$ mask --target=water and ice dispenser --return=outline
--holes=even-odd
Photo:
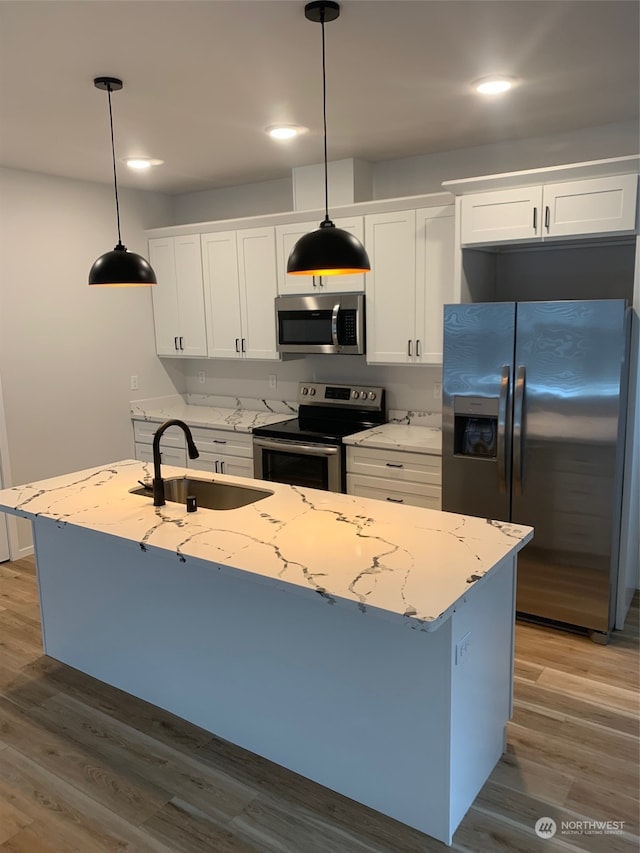
[[[497,459],[497,433],[499,397],[465,396],[454,396],[454,454],[460,456],[493,459]]]

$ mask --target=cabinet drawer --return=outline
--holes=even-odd
[[[161,444],[161,463],[165,465],[173,465],[181,467],[186,467],[186,452],[184,448],[163,447]],[[153,453],[152,444],[136,442],[135,447],[135,458],[140,461],[153,463]]]
[[[194,441],[201,455],[205,453],[221,454],[253,458],[252,437],[251,433],[239,433],[229,430],[210,429],[197,427],[191,430]]]
[[[134,421],[134,439],[136,443],[145,443],[151,445],[153,442],[154,434],[161,425],[159,422],[139,421]],[[161,448],[185,448],[184,434],[180,428],[169,428],[163,435],[161,439]]]
[[[347,473],[360,474],[403,482],[404,481],[440,486],[441,482],[441,456],[435,455],[389,450],[390,451],[352,446],[347,446]]]
[[[441,506],[441,491],[440,487],[409,482],[403,483],[387,479],[347,473],[347,494],[385,501],[392,503],[408,505],[440,510]]]

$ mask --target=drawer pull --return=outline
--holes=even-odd
[[[386,499],[388,501],[398,503],[404,503],[404,499],[399,498],[395,498],[387,496]]]
[[[226,440],[216,439],[212,439],[213,443],[224,444],[228,443],[227,442]]]
[[[404,467],[403,463],[393,463],[387,462],[385,463],[387,467],[398,468],[402,468]]]

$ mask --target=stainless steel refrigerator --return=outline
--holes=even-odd
[[[605,640],[614,623],[621,514],[629,318],[624,300],[488,303],[444,306],[442,510],[534,526],[534,540],[519,554],[516,610],[521,614],[589,630],[594,640]]]

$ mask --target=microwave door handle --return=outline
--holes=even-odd
[[[339,348],[338,333],[338,314],[340,310],[340,303],[336,303],[333,307],[331,321],[331,327],[332,343],[335,348]]]

